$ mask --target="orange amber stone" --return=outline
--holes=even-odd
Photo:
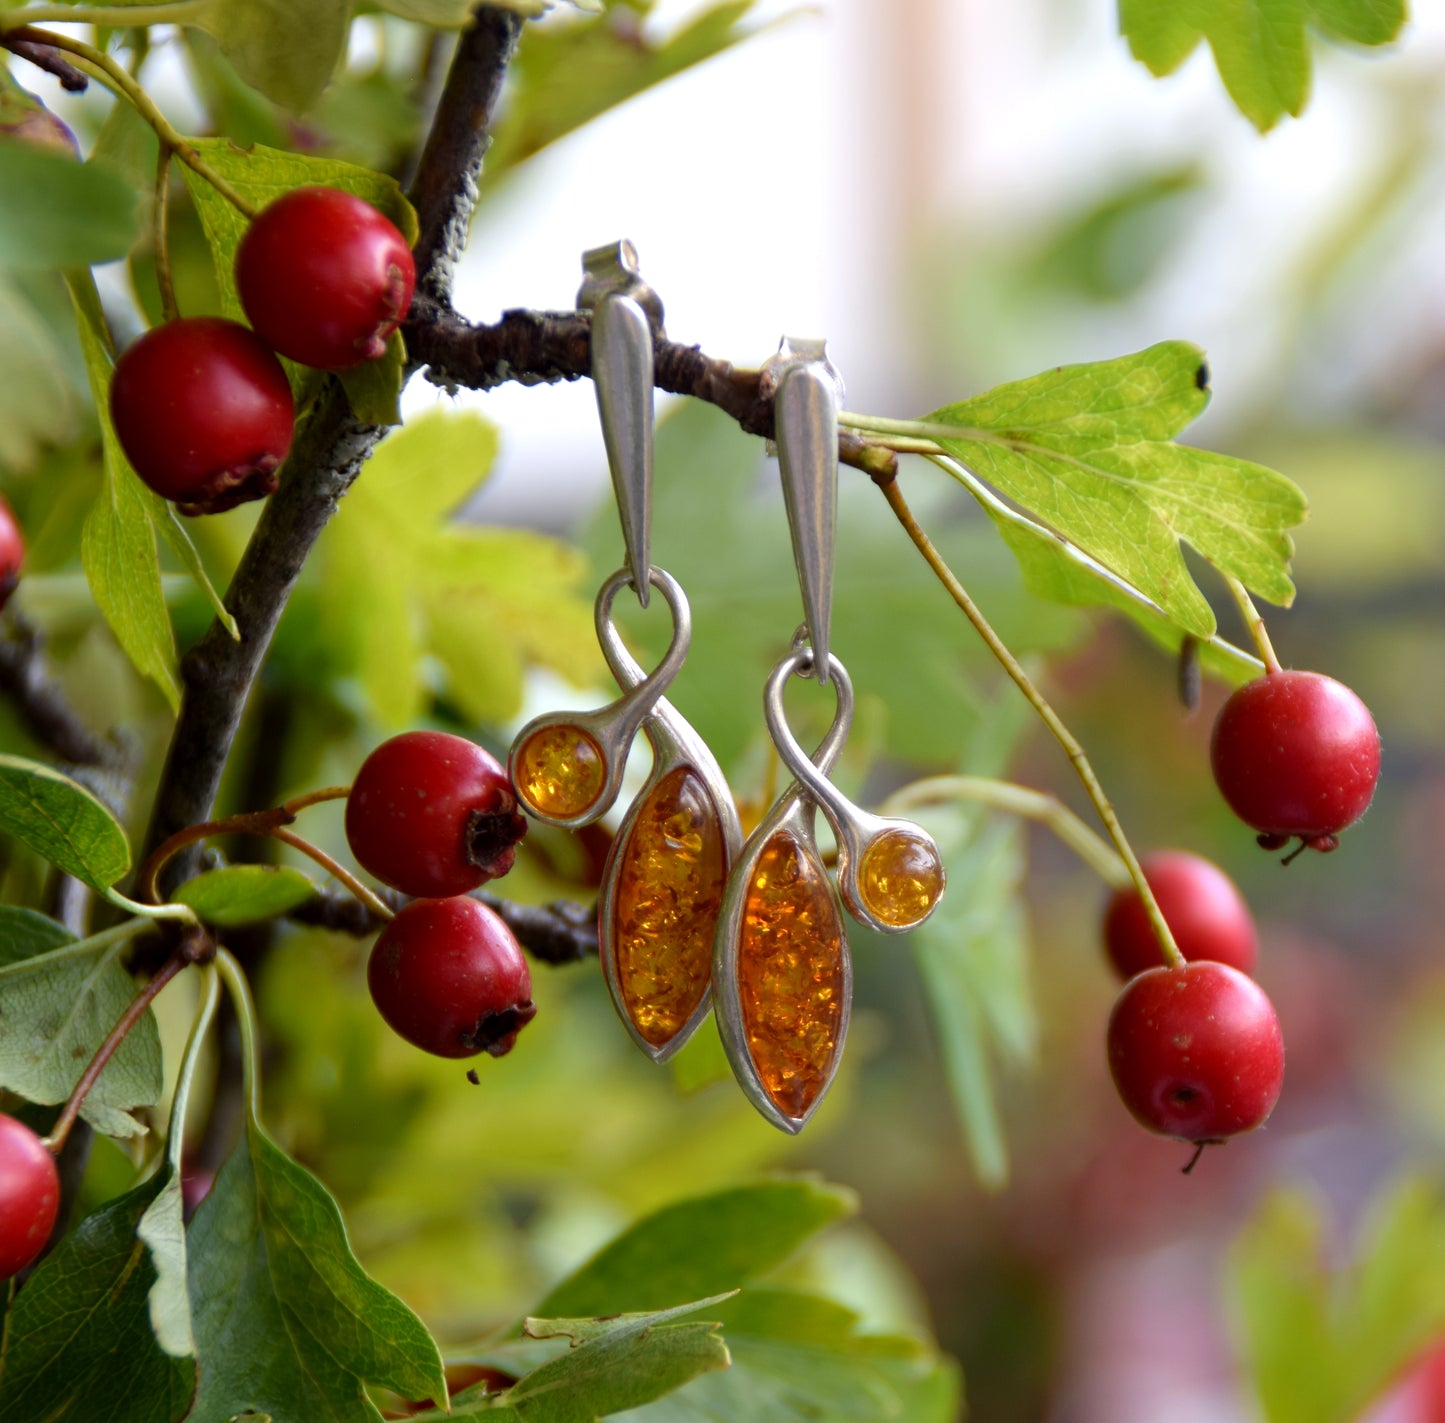
[[[935,846],[921,835],[895,828],[883,832],[865,851],[858,876],[858,893],[865,907],[882,923],[894,928],[905,928],[919,923],[928,916],[942,895],[944,884],[944,871]]]
[[[594,740],[580,727],[554,724],[542,728],[527,738],[516,757],[516,787],[525,807],[553,819],[566,820],[582,814],[596,802],[603,789],[605,774],[602,753]]]
[[[748,1047],[763,1088],[783,1114],[799,1120],[811,1109],[828,1083],[839,1048],[845,992],[843,927],[827,877],[819,864],[788,831],[779,831],[768,840],[754,864],[744,902],[737,965],[743,1024]]]
[[[639,808],[624,847],[613,900],[613,948],[616,977],[628,1015],[640,1036],[655,1048],[662,1048],[682,1029],[700,1002],[711,978],[712,943],[727,872],[724,835],[716,807],[701,779],[690,768],[679,767],[659,781]]]

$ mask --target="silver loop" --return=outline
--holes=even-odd
[[[833,722],[811,758],[806,754],[787,723],[784,701],[784,686],[793,674],[809,675],[816,666],[816,653],[812,647],[794,648],[775,666],[766,683],[764,694],[764,711],[769,730],[783,763],[814,799],[826,807],[827,801],[841,795],[826,777],[842,750],[851,727],[854,699],[851,681],[841,661],[830,654],[829,663],[837,704]],[[806,662],[810,672],[801,671]]]
[[[679,582],[663,569],[654,566],[649,569],[649,582],[663,594],[673,620],[673,634],[667,652],[650,674],[641,666],[626,647],[611,617],[611,610],[617,594],[623,587],[636,586],[630,569],[620,569],[606,580],[600,589],[595,602],[594,619],[600,646],[609,668],[624,691],[629,691],[649,682],[659,687],[659,692],[671,684],[683,665],[690,642],[692,628],[689,603]]]

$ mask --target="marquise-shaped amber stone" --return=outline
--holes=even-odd
[[[895,929],[912,927],[926,919],[941,898],[944,886],[944,870],[935,846],[923,835],[892,827],[876,838],[865,851],[858,878],[858,893],[863,903],[878,921]]]
[[[843,927],[824,868],[786,829],[770,837],[753,866],[744,901],[737,960],[737,975],[744,1033],[761,1085],[781,1112],[795,1120],[805,1117],[830,1081],[839,1049],[845,992]]]
[[[606,778],[602,752],[593,739],[581,727],[553,724],[541,728],[529,736],[519,750],[516,760],[516,788],[525,808],[554,819],[567,820],[582,814],[598,800]]]
[[[634,817],[627,840],[618,852],[622,856],[613,901],[612,935],[615,973],[626,1011],[639,1035],[654,1048],[662,1048],[682,1029],[699,1005],[710,981],[713,939],[728,868],[724,835],[717,808],[700,777],[688,767],[678,767],[654,785]]]

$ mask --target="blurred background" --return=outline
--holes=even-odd
[[[1206,50],[1161,82],[1130,58],[1110,0],[822,0],[803,11],[770,1],[738,10],[758,33],[536,152],[502,132],[456,295],[468,317],[574,304],[582,250],[627,235],[666,305],[669,335],[752,367],[788,336],[827,336],[854,411],[904,418],[1062,362],[1104,359],[1177,337],[1208,349],[1215,399],[1185,440],[1274,466],[1304,487],[1313,511],[1297,535],[1295,607],[1265,611],[1282,662],[1347,681],[1375,711],[1386,753],[1376,805],[1336,852],[1280,867],[1227,812],[1207,772],[1208,730],[1228,688],[1211,684],[1193,715],[1178,705],[1173,662],[1119,618],[1034,601],[987,521],[932,466],[903,464],[909,498],[982,605],[1084,743],[1137,849],[1182,845],[1216,860],[1243,887],[1262,931],[1261,981],[1279,1008],[1289,1054],[1284,1097],[1267,1127],[1179,1174],[1189,1152],[1140,1131],[1113,1096],[1101,1043],[1115,987],[1098,941],[1104,886],[1043,830],[952,807],[928,818],[950,857],[951,895],[933,924],[902,942],[855,936],[855,1022],[841,1079],[801,1140],[783,1139],[745,1106],[708,1034],[664,1072],[633,1051],[591,969],[537,970],[538,1019],[477,1091],[387,1035],[365,1001],[364,945],[298,930],[264,960],[261,1007],[277,1038],[267,1124],[337,1192],[366,1265],[453,1340],[510,1316],[641,1210],[766,1169],[816,1170],[859,1191],[862,1216],[795,1265],[879,1327],[930,1330],[962,1362],[972,1416],[984,1423],[1215,1423],[1445,1420],[1445,1385],[1429,1351],[1444,1318],[1445,985],[1438,827],[1445,810],[1445,567],[1438,548],[1445,523],[1445,13],[1424,6],[1395,49],[1363,55],[1320,43],[1306,114],[1262,138],[1229,103]],[[844,470],[834,642],[860,690],[860,714],[839,781],[870,802],[923,772],[1004,773],[1090,814],[1061,753],[1040,733],[860,475]],[[501,607],[534,667],[512,700],[472,693],[487,671],[417,658],[422,714],[502,747],[533,712],[607,699],[587,625],[590,591],[621,557],[590,384],[446,395],[417,380],[405,394],[407,417],[460,406],[498,427],[497,457],[467,516],[485,525],[541,530],[579,549],[523,562]],[[697,637],[674,699],[714,745],[746,807],[764,803],[770,775],[759,705],[763,678],[800,616],[775,478],[758,445],[711,411],[662,402],[654,553],[692,595]],[[393,724],[366,699],[366,670],[328,628],[325,558],[290,612],[230,797],[252,805],[348,775]],[[414,41],[403,25],[358,22],[349,84],[314,129],[342,155],[385,167],[384,79]],[[73,651],[76,695],[154,725],[158,708],[71,617],[63,568],[20,605]],[[600,843],[537,832],[508,888],[537,899],[595,894]],[[213,58],[209,91],[178,74],[167,100],[181,119],[266,141],[268,115],[242,103]],[[604,22],[630,43],[682,34],[705,6],[664,0],[645,13],[614,5]],[[250,516],[242,509],[198,533],[218,568],[234,558]],[[1241,636],[1220,582],[1195,566],[1228,637]],[[182,638],[203,626],[206,609],[177,595]],[[181,271],[189,310],[206,306],[204,278]],[[644,618],[627,626],[644,648],[667,634]],[[65,112],[83,137],[97,122],[83,105]],[[798,697],[800,728],[832,712]],[[545,561],[550,622],[536,615]]]

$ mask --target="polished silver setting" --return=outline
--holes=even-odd
[[[763,366],[762,391],[773,391],[775,441],[804,610],[812,646],[818,651],[818,679],[826,685],[830,671],[829,646],[836,535],[838,412],[844,398],[841,378],[826,357],[826,342],[783,337],[778,353]]]
[[[649,606],[650,528],[653,467],[654,387],[653,324],[662,325],[661,303],[639,276],[636,250],[625,240],[583,254],[585,278],[578,295],[579,309],[592,309],[591,370],[626,551],[626,561],[641,606]]]
[[[821,767],[808,757],[788,726],[784,704],[784,689],[791,675],[814,676],[817,668],[816,652],[798,637],[789,655],[774,668],[763,693],[765,718],[782,762],[823,811],[834,832],[838,848],[837,881],[842,901],[852,918],[884,934],[907,932],[928,919],[941,899],[941,893],[921,918],[902,924],[885,922],[876,917],[863,900],[858,878],[868,851],[880,837],[891,832],[901,832],[928,845],[943,874],[943,860],[933,837],[913,821],[899,817],[881,817],[859,808],[838,790]],[[851,710],[853,699],[851,681],[839,659],[831,657],[831,669],[842,709],[845,700]]]
[[[771,1124],[790,1134],[797,1134],[811,1118],[825,1097],[841,1060],[850,1019],[853,979],[846,928],[841,912],[838,917],[843,994],[837,1040],[822,1090],[802,1117],[793,1117],[781,1110],[762,1084],[748,1044],[741,1004],[738,977],[738,959],[746,898],[757,860],[766,844],[781,830],[790,833],[828,881],[816,843],[814,826],[817,804],[803,783],[795,778],[748,838],[726,884],[714,947],[713,978],[716,1017],[723,1045],[736,1079],[750,1102]],[[853,713],[853,690],[839,661],[831,660],[837,705],[833,722],[809,764],[825,780],[846,741]],[[802,666],[797,649],[784,659],[784,679]],[[775,671],[768,684],[770,692],[779,674]],[[834,911],[842,910],[834,891]]]
[[[599,912],[599,948],[607,984],[619,1017],[637,1046],[657,1063],[666,1062],[684,1046],[712,1008],[712,987],[705,990],[694,1012],[672,1038],[658,1047],[641,1035],[627,1010],[617,970],[614,913],[618,888],[637,818],[655,787],[671,772],[683,767],[697,775],[717,815],[723,838],[725,875],[730,875],[743,843],[740,819],[729,786],[711,750],[678,710],[663,696],[641,724],[653,752],[653,764],[645,784],[634,799],[614,839],[604,867]],[[610,618],[611,601],[620,585],[614,577],[599,596],[598,625],[602,651],[620,686],[630,689],[642,685],[648,676],[626,648]],[[669,576],[654,567],[653,576]]]
[[[612,703],[590,712],[552,712],[527,723],[513,741],[509,758],[509,773],[523,809],[536,820],[565,829],[576,829],[594,823],[614,804],[622,784],[628,753],[640,727],[658,703],[684,663],[691,636],[690,609],[680,584],[663,569],[650,568],[650,583],[661,592],[673,617],[673,637],[659,666]],[[596,744],[603,760],[604,780],[599,796],[581,813],[566,819],[550,815],[526,800],[519,783],[518,762],[520,750],[532,736],[549,727],[576,728],[586,733]],[[618,639],[611,621],[611,606],[619,590],[633,584],[630,570],[623,568],[609,577],[599,591],[595,606],[596,629],[605,654],[611,639]]]

